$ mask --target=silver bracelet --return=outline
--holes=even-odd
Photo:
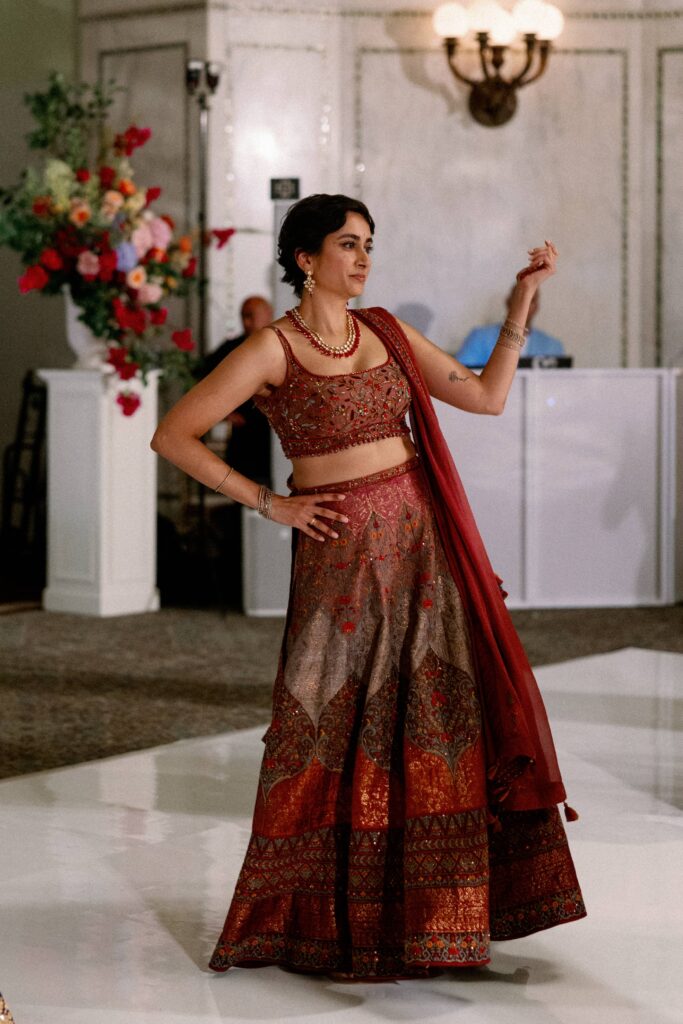
[[[214,493],[218,493],[220,488],[221,488],[228,478],[233,471],[234,467],[230,467],[224,478],[221,481],[218,486],[214,489]]]

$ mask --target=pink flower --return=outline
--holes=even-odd
[[[148,224],[143,222],[132,232],[131,241],[139,258],[144,256],[150,248],[155,246],[153,235]]]
[[[95,277],[99,272],[99,258],[97,254],[91,251],[87,250],[80,253],[77,262],[77,269],[79,273],[85,277]]]
[[[158,303],[163,295],[163,290],[160,285],[154,283],[146,282],[139,287],[137,299],[143,305],[150,305]]]
[[[104,194],[100,211],[101,216],[110,222],[115,216],[124,202],[124,198],[121,193],[115,190],[108,190]]]
[[[146,281],[146,273],[145,268],[139,265],[126,274],[126,282],[128,286],[133,289],[139,289]]]
[[[147,223],[153,240],[153,246],[159,249],[166,250],[172,238],[172,231],[168,223],[160,217],[156,217]]]

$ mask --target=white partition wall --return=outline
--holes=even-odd
[[[660,604],[676,600],[674,523],[676,519],[675,453],[678,371],[648,370],[522,370],[517,373],[504,415],[490,418],[474,416],[438,403],[439,419],[459,470],[494,568],[504,579],[510,607],[575,607]]]

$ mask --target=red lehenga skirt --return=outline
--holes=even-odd
[[[223,930],[210,963],[211,969],[278,964],[309,971],[341,971],[368,978],[411,976],[428,967],[476,966],[489,962],[489,940],[515,938],[586,915],[559,810],[501,813],[493,828],[487,802],[480,711],[463,608],[442,549],[418,457],[397,467],[353,480],[294,493],[346,492],[339,506],[351,521],[340,525],[339,539],[320,542],[298,533],[293,564],[290,602],[274,692],[272,722],[266,734],[252,836]]]

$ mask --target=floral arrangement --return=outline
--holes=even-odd
[[[18,187],[0,191],[0,241],[19,252],[26,269],[19,279],[19,291],[56,294],[67,288],[79,311],[79,318],[96,337],[109,341],[107,362],[123,383],[139,374],[145,384],[149,370],[159,367],[165,376],[191,384],[196,360],[191,329],[183,326],[167,335],[168,297],[187,295],[197,281],[194,241],[188,234],[176,236],[173,219],[152,209],[162,192],[158,185],[146,188],[136,185],[130,156],[150,139],[151,130],[132,125],[101,144],[96,159],[88,159],[89,137],[97,127],[101,136],[105,113],[112,100],[113,86],[66,85],[60,75],[52,74],[48,91],[25,97],[39,128],[29,136],[30,146],[47,151],[42,169],[27,168]],[[124,415],[132,415],[140,404],[139,394],[123,387],[116,396]],[[232,235],[233,229],[215,230],[199,242],[206,245],[213,237],[221,248]]]

